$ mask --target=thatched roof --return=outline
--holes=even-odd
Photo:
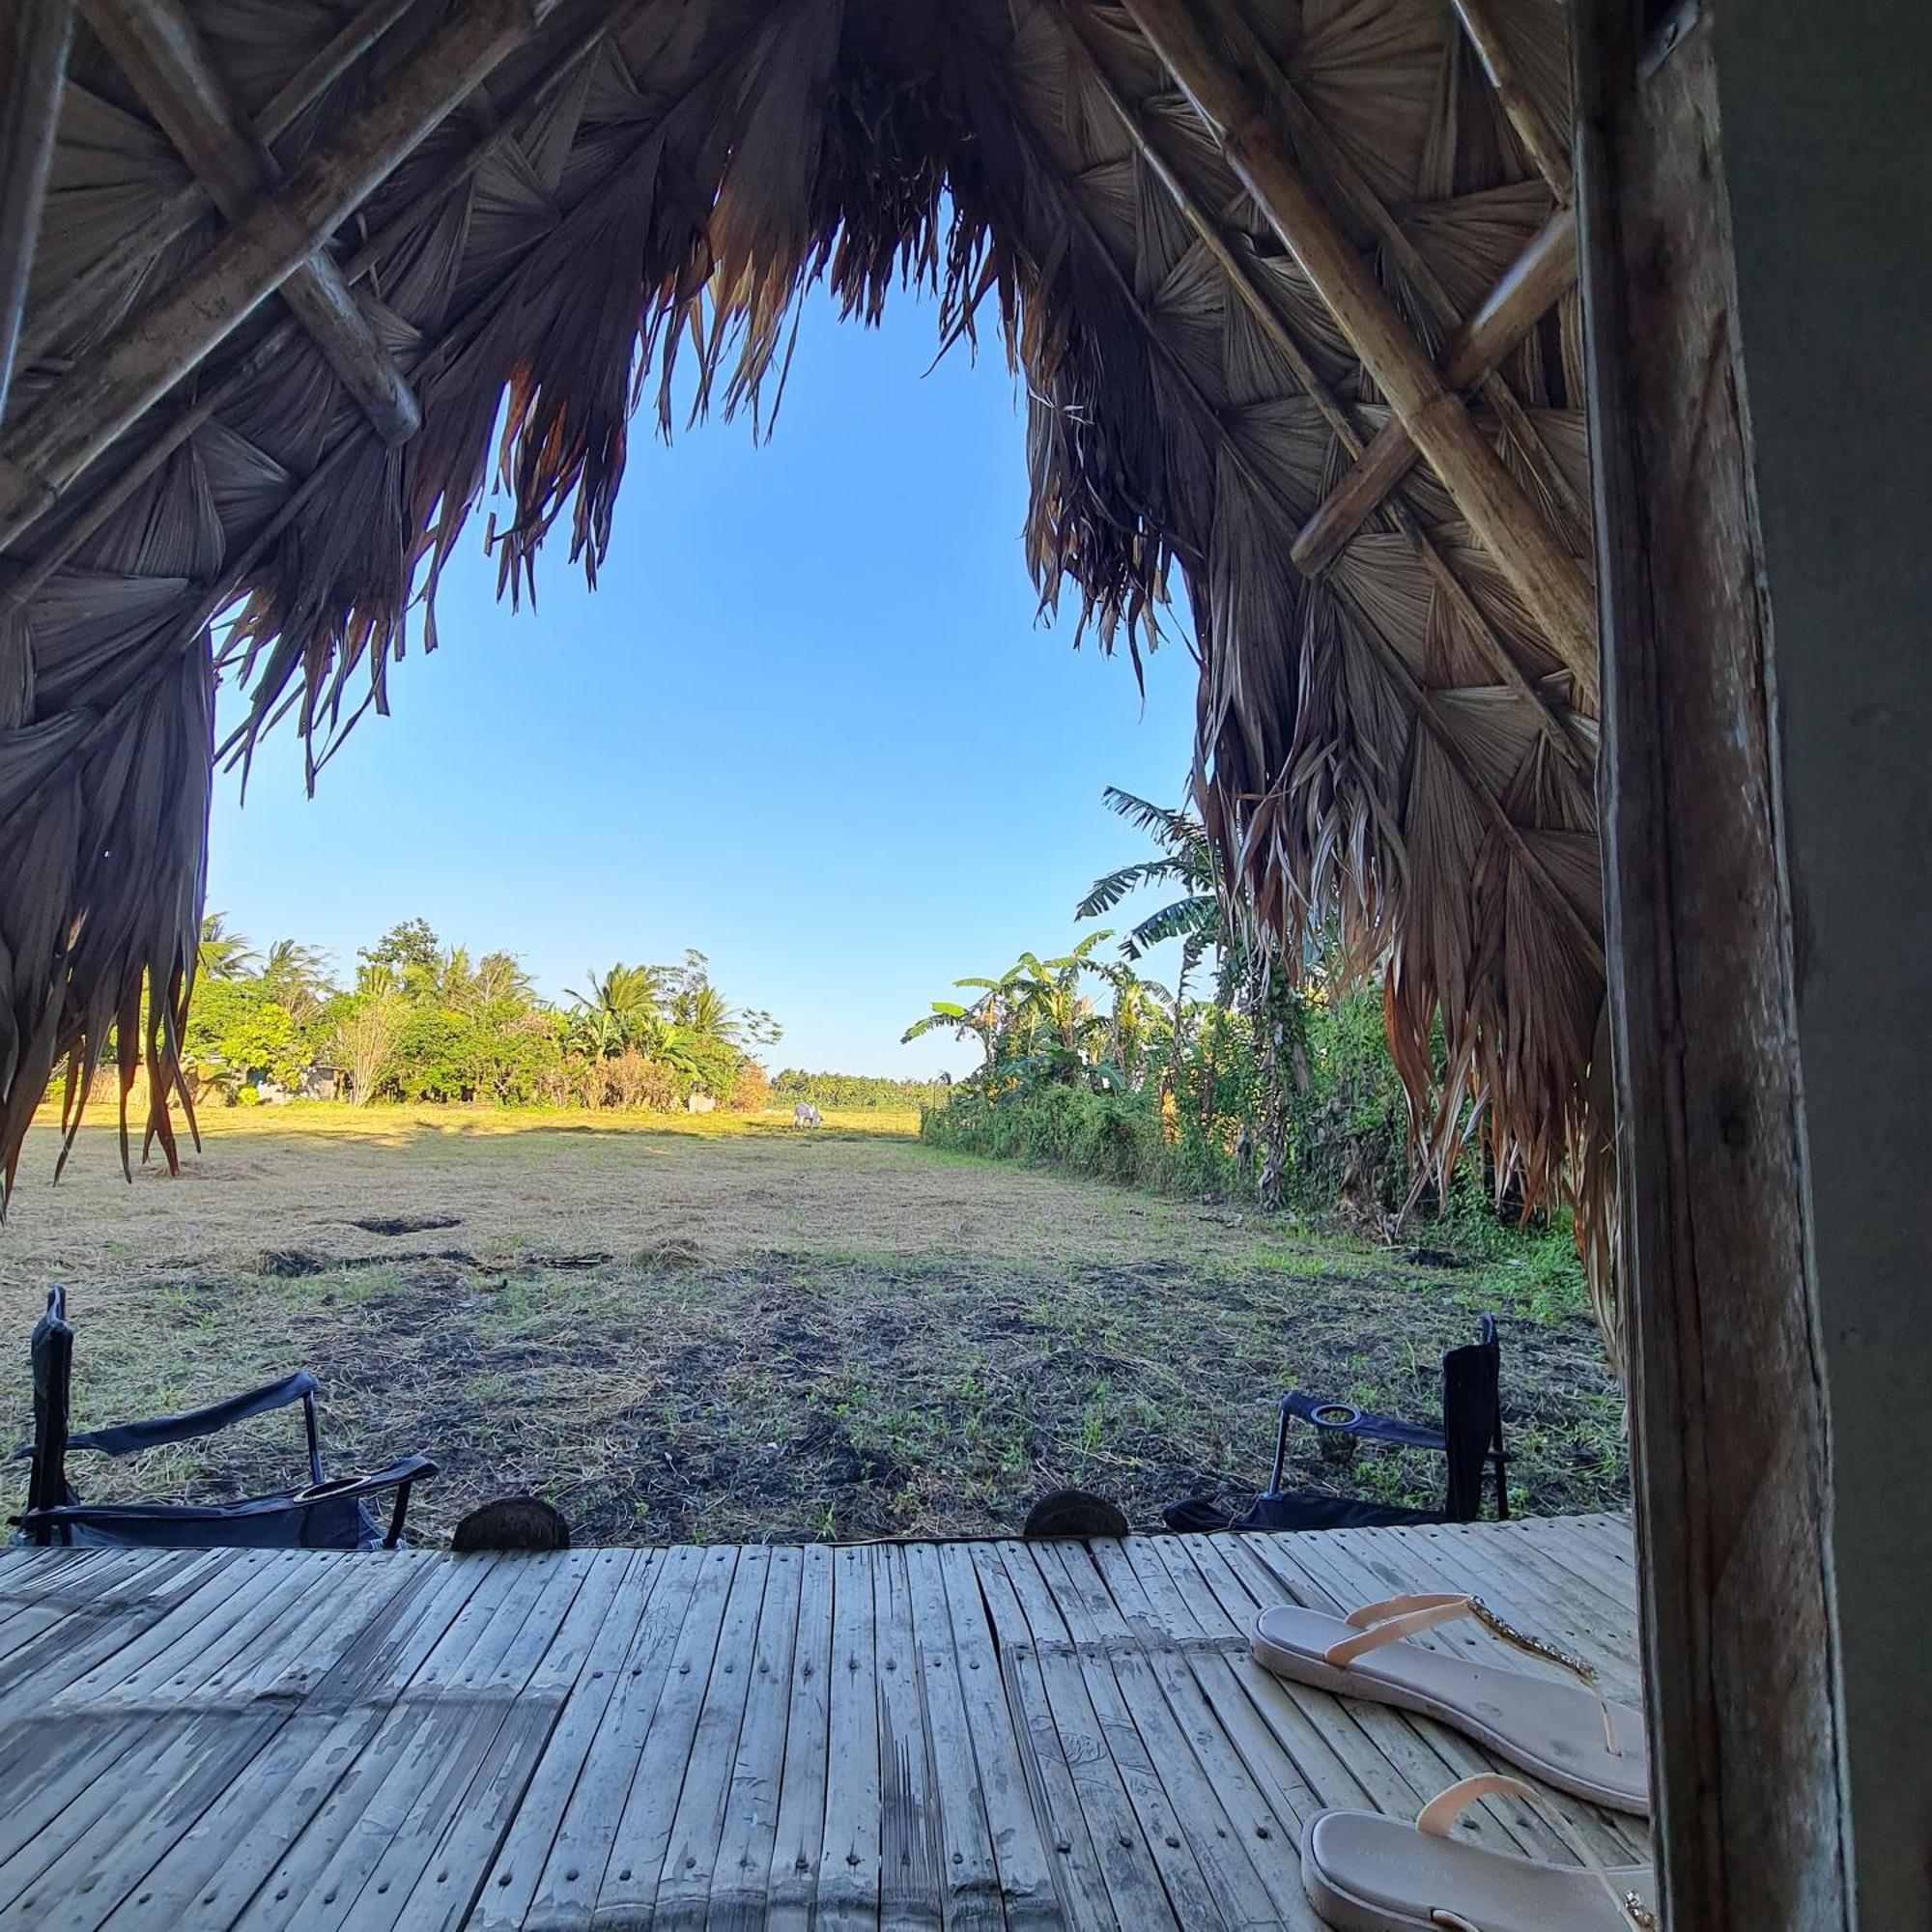
[[[212,752],[212,615],[245,597],[228,670],[253,697],[249,736],[288,712],[317,758],[384,691],[412,583],[441,567],[493,477],[510,491],[489,519],[502,587],[528,587],[546,535],[595,577],[639,401],[668,429],[671,368],[696,366],[709,407],[770,400],[802,288],[823,279],[852,315],[872,318],[907,279],[938,290],[944,333],[1005,347],[1030,388],[1028,556],[1044,597],[1076,598],[1107,644],[1142,649],[1177,571],[1187,586],[1201,670],[1198,789],[1229,875],[1272,931],[1338,912],[1360,958],[1386,965],[1392,1038],[1419,1095],[1439,1022],[1453,1076],[1534,1188],[1550,1185],[1588,1128],[1603,988],[1593,777],[1596,685],[1562,10],[1547,0],[80,0],[0,453],[0,1149],[9,1169],[50,1067],[118,1033],[128,1081],[138,1046],[166,1093],[200,907]],[[3,143],[31,139],[31,77],[16,53]],[[139,1039],[142,976],[161,991]]]

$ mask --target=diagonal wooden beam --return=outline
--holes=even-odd
[[[1561,140],[1520,77],[1515,63],[1491,15],[1489,0],[1450,0],[1453,9],[1478,55],[1508,120],[1532,161],[1560,204],[1568,205],[1574,192],[1573,170],[1566,141]]]
[[[81,0],[83,15],[221,213],[232,224],[242,221],[260,198],[280,184],[280,169],[236,108],[181,0]],[[383,347],[331,255],[321,247],[281,285],[279,293],[384,442],[393,446],[407,440],[421,424],[421,408],[410,385]]]
[[[1359,465],[1374,444],[1363,440],[1352,415],[1308,359],[1268,290],[1224,231],[1221,222],[1190,185],[1180,166],[1145,116],[1116,82],[1103,54],[1101,31],[1086,0],[1059,0],[1053,11],[1069,54],[1106,99],[1140,156],[1158,179],[1306,394],[1314,401],[1344,451]],[[1460,614],[1501,684],[1528,708],[1552,749],[1577,770],[1588,770],[1593,758],[1579,743],[1565,717],[1550,703],[1407,506],[1397,500],[1387,504],[1388,517],[1411,547],[1425,571]],[[1403,446],[1413,456],[1413,445],[1403,436]]]
[[[24,363],[36,360],[85,318],[95,314],[123,286],[131,270],[156,261],[201,220],[211,202],[201,184],[190,180],[142,225],[131,263],[126,249],[111,250],[38,301],[23,327],[19,356]],[[371,0],[280,89],[255,119],[251,130],[257,144],[270,145],[420,0]]]
[[[1492,370],[1552,305],[1575,285],[1577,270],[1575,213],[1566,207],[1546,223],[1453,339],[1441,370],[1445,387],[1467,388]],[[1311,575],[1324,570],[1417,460],[1418,452],[1400,417],[1391,417],[1383,424],[1299,531],[1290,553],[1297,566]]]
[[[5,413],[52,156],[72,23],[72,0],[14,0],[10,19],[0,26],[0,49],[5,56],[4,79],[0,79],[0,417]]]
[[[1462,308],[1349,153],[1316,114],[1293,77],[1285,71],[1235,0],[1200,0],[1236,58],[1247,67],[1264,97],[1286,116],[1295,149],[1378,244],[1417,298],[1447,333],[1455,331],[1463,320]],[[1483,398],[1494,409],[1507,435],[1555,509],[1559,536],[1574,553],[1587,554],[1592,540],[1588,509],[1548,455],[1508,383],[1493,371],[1481,382]]]
[[[20,423],[0,433],[0,547],[7,545],[145,411],[258,308],[486,76],[530,37],[549,9],[542,0],[469,0],[390,77],[385,94],[315,151],[279,192],[260,199],[245,219],[217,241],[194,269],[127,322]]]
[[[1216,133],[1226,157],[1334,317],[1354,352],[1563,663],[1586,688],[1594,689],[1597,668],[1593,596],[1585,571],[1561,544],[1474,423],[1461,398],[1452,392],[1297,167],[1283,136],[1261,109],[1243,76],[1223,61],[1202,33],[1190,0],[1123,0],[1126,10],[1209,128]]]

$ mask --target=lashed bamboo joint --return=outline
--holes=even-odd
[[[209,776],[208,621],[233,596],[245,608],[229,648],[253,706],[244,738],[286,710],[321,753],[366,707],[382,708],[412,584],[446,562],[484,483],[498,417],[513,504],[496,549],[504,584],[525,582],[554,522],[593,571],[609,541],[631,398],[695,355],[703,398],[750,402],[781,351],[792,303],[819,279],[855,314],[875,316],[906,263],[937,290],[944,332],[999,331],[1030,393],[1028,558],[1045,595],[1076,594],[1109,641],[1138,648],[1177,569],[1186,585],[1201,657],[1201,804],[1233,883],[1286,941],[1311,917],[1340,919],[1355,956],[1387,970],[1391,1031],[1425,1137],[1443,1159],[1474,1101],[1505,1175],[1600,1195],[1609,1164],[1592,1087],[1603,982],[1592,780],[1596,670],[1563,131],[1570,122],[1561,13],[1535,0],[1397,0],[1335,14],[1238,0],[581,0],[338,7],[332,33],[275,0],[85,0],[32,250],[0,248],[0,281],[25,274],[17,390],[0,435],[0,902],[12,970],[0,1009],[0,1153],[11,1163],[51,1065],[114,1035],[166,1096],[192,961]]]

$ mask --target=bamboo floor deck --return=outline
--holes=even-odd
[[[1634,1572],[1628,1521],[1597,1516],[1436,1528],[1094,1542],[594,1549],[542,1557],[296,1552],[8,1551],[0,1563],[0,1925],[55,1928],[724,1927],[1318,1927],[1298,1879],[1299,1824],[1324,1804],[1366,1805],[1401,1815],[1486,1761],[1474,1747],[1432,1722],[1282,1684],[1249,1662],[1243,1633],[1255,1606],[1287,1598],[1343,1607],[1406,1589],[1478,1588],[1502,1614],[1591,1658],[1611,1696],[1635,1697]],[[1567,1859],[1547,1821],[1495,1801],[1470,1814],[1478,1841]],[[1649,1855],[1634,1822],[1566,1804],[1569,1819],[1606,1862]],[[1453,1627],[1427,1639],[1454,1649],[1491,1641]]]

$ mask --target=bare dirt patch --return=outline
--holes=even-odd
[[[1467,1338],[1485,1306],[1504,1317],[1505,1388],[1520,1504],[1543,1511],[1622,1505],[1627,1484],[1618,1398],[1587,1318],[1516,1296],[1507,1278],[1056,1176],[936,1154],[900,1135],[556,1129],[365,1115],[355,1130],[328,1128],[216,1133],[181,1180],[122,1183],[105,1141],[82,1148],[59,1191],[26,1185],[0,1241],[0,1426],[15,1440],[27,1424],[26,1338],[49,1277],[66,1281],[78,1332],[76,1396],[80,1426],[186,1406],[301,1365],[324,1381],[326,1445],[339,1469],[423,1448],[443,1464],[412,1518],[428,1539],[490,1494],[528,1490],[556,1503],[584,1542],[1009,1532],[1042,1491],[1073,1483],[1112,1495],[1146,1528],[1165,1502],[1208,1486],[1237,1501],[1266,1477],[1277,1396],[1293,1384],[1423,1418],[1435,1411],[1440,1350]],[[221,1493],[298,1479],[296,1431],[284,1416],[82,1483],[89,1492]],[[1353,1492],[1428,1502],[1440,1479],[1428,1458],[1366,1452],[1348,1479]],[[417,1248],[353,1223],[381,1219],[462,1226],[462,1247]],[[1297,1479],[1321,1481],[1311,1440],[1297,1445]]]

